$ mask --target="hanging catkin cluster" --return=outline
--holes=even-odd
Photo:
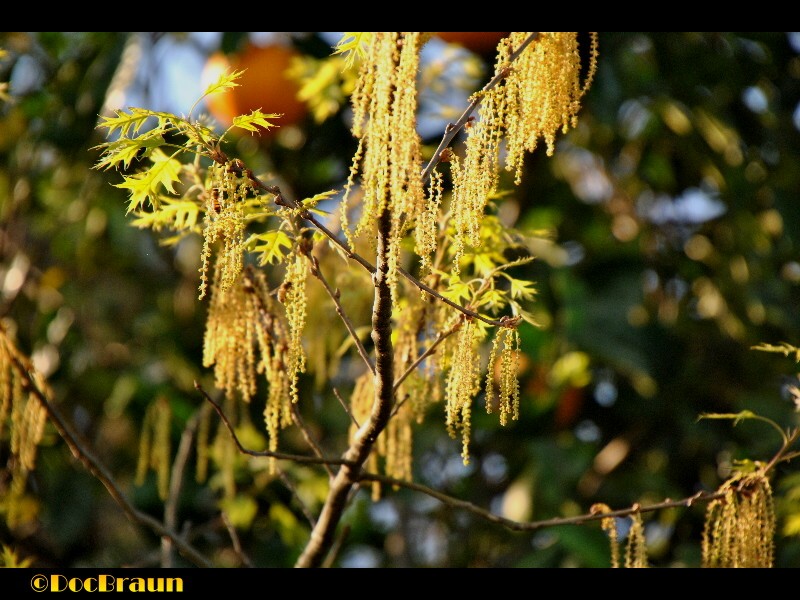
[[[548,156],[553,153],[556,134],[575,126],[581,98],[592,81],[596,67],[597,35],[592,33],[591,61],[585,83],[580,83],[581,64],[576,32],[540,32],[536,38],[509,67],[510,56],[531,34],[527,32],[515,32],[502,40],[498,46],[496,70],[508,73],[495,87],[483,93],[477,122],[468,130],[465,156],[452,162],[454,188],[452,204],[455,255],[454,270],[458,271],[458,262],[467,243],[476,248],[480,243],[480,223],[488,200],[497,190],[499,179],[500,149],[504,141],[506,169],[515,171],[515,183],[520,184],[525,152],[533,152],[542,138],[546,141]]]
[[[229,164],[225,165],[214,163],[209,167],[209,181],[206,192],[207,202],[204,223],[200,273],[201,279],[198,298],[203,299],[208,289],[208,272],[215,244],[219,243],[221,247],[217,251],[216,265],[220,268],[214,283],[226,291],[236,283],[243,268],[244,234],[246,225],[243,201],[252,190],[246,179],[239,178]]]
[[[451,350],[448,354],[448,363],[449,369],[445,384],[445,414],[448,433],[454,438],[460,433],[462,440],[462,457],[465,465],[469,463],[469,455],[468,451],[471,427],[472,402],[480,387],[480,363],[477,347],[484,335],[471,319],[467,319],[456,334],[451,337]]]
[[[640,512],[634,512],[631,516],[631,524],[625,549],[624,564],[625,568],[649,568],[645,531]],[[601,527],[609,537],[611,554],[611,568],[620,568],[621,564],[619,532],[617,525],[617,517],[608,516],[601,519]],[[611,508],[605,503],[596,503],[591,507],[590,514],[607,514],[612,512]]]
[[[172,413],[168,399],[162,396],[155,401],[147,408],[144,419],[140,436],[139,453],[135,481],[137,485],[142,485],[149,469],[154,470],[156,474],[158,495],[162,500],[166,500],[168,494],[170,481],[171,443],[170,429]]]
[[[305,270],[300,277],[289,269],[283,287],[291,289],[281,294],[286,308],[286,317],[281,316],[275,301],[271,298],[264,272],[245,269],[239,283],[226,290],[216,283],[222,267],[217,266],[215,270],[203,347],[203,366],[214,367],[216,387],[224,390],[229,400],[235,399],[237,391],[242,400],[248,403],[257,391],[257,375],[263,373],[268,384],[268,395],[264,412],[270,450],[277,450],[278,432],[291,422],[290,402],[296,399],[296,377],[302,362],[302,347],[298,351],[299,335],[294,327],[302,328],[305,310],[298,309],[299,305],[305,306],[304,294]]]
[[[489,366],[487,374],[486,397],[486,403],[487,413],[492,413],[495,396],[499,407],[499,417],[501,426],[506,426],[509,415],[515,421],[519,416],[519,402],[520,398],[519,383],[517,375],[520,350],[520,338],[517,328],[502,327],[498,331],[494,339],[489,359]],[[498,380],[496,385],[494,379]]]
[[[724,496],[711,502],[707,508],[702,544],[702,567],[713,568],[769,568],[773,566],[774,554],[775,515],[771,485],[767,477],[762,471],[746,474],[739,472],[723,484],[719,490]]]
[[[39,372],[35,370],[28,360],[15,346],[0,323],[0,441],[6,436],[6,429],[9,428],[10,445],[7,463],[0,471],[0,513],[5,512],[7,524],[13,528],[23,517],[19,511],[20,500],[24,494],[28,473],[34,470],[38,445],[42,438],[46,416],[45,408],[29,390],[14,364],[23,365],[32,378],[38,389],[52,399],[52,393]],[[10,489],[4,489],[7,484]]]
[[[378,217],[385,209],[391,212],[391,228],[388,255],[389,270],[388,279],[393,291],[396,285],[400,240],[411,223],[407,218],[424,212],[425,202],[421,173],[420,140],[416,130],[417,90],[416,83],[421,43],[420,33],[374,32],[361,65],[357,84],[351,98],[353,109],[353,133],[359,140],[358,148],[353,160],[342,205],[342,223],[351,245],[360,234],[373,232]],[[361,204],[359,208],[360,217],[353,233],[348,230],[348,203],[356,178],[361,173]]]

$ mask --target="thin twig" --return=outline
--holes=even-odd
[[[563,525],[575,525],[610,517],[618,517],[627,516],[637,512],[649,512],[668,508],[685,507],[690,507],[697,502],[706,502],[723,497],[725,492],[702,492],[681,500],[668,500],[655,504],[643,506],[638,504],[628,508],[603,513],[591,514],[586,514],[570,517],[560,517],[538,521],[524,522],[512,520],[495,514],[472,503],[452,497],[432,488],[419,484],[373,473],[362,472],[358,478],[363,481],[375,481],[394,486],[402,487],[423,493],[440,501],[448,506],[465,510],[488,521],[502,526],[513,531],[532,531],[548,527]]]
[[[389,265],[389,242],[391,230],[391,216],[388,207],[384,207],[377,219],[377,268],[373,277],[374,293],[372,316],[372,338],[374,342],[375,354],[374,398],[369,416],[356,433],[344,456],[353,463],[341,467],[331,483],[329,491],[317,521],[317,525],[312,530],[308,543],[295,563],[296,567],[318,567],[322,565],[334,542],[336,529],[341,519],[351,492],[358,481],[358,474],[371,452],[375,443],[391,417],[394,394],[394,351],[391,337],[392,295],[388,279]]]
[[[205,407],[197,411],[187,422],[181,437],[176,455],[172,465],[169,492],[164,507],[164,525],[170,529],[175,529],[177,525],[177,511],[183,480],[183,475],[202,413]],[[161,546],[161,562],[162,568],[171,568],[173,564],[172,540],[164,536]]]
[[[345,402],[341,396],[337,388],[333,386],[333,392],[335,396],[342,406],[343,408],[357,428],[360,428],[360,425],[350,409]]]
[[[289,477],[280,469],[278,467],[277,472],[280,480],[292,495],[301,510],[301,511],[312,528],[316,525],[316,520],[305,503],[300,496],[296,488]]]
[[[253,568],[254,565],[248,555],[244,552],[237,532],[230,520],[227,514],[223,511],[221,514],[222,519],[231,540],[235,554],[239,557],[240,561],[248,568]]]
[[[345,459],[322,456],[315,456],[299,455],[280,452],[275,452],[267,450],[259,451],[251,450],[244,447],[241,443],[232,425],[222,409],[217,402],[215,402],[196,380],[194,386],[205,398],[213,407],[221,419],[231,435],[237,448],[241,453],[256,457],[266,457],[293,461],[298,463],[328,465],[352,465],[354,461],[349,461]]]
[[[442,140],[428,163],[421,173],[423,188],[427,183],[433,170],[440,160],[443,153],[458,133],[469,121],[471,115],[483,99],[484,95],[508,75],[511,64],[519,57],[529,44],[538,38],[539,32],[533,32],[509,57],[507,65],[499,70],[489,82],[477,93],[473,95],[473,99],[456,122],[447,125]]]
[[[255,186],[275,195],[275,201],[277,205],[297,210],[300,217],[312,223],[321,231],[349,257],[359,263],[374,276],[376,272],[376,267],[363,257],[353,251],[301,204],[295,200],[285,198],[278,186],[269,186],[260,181],[249,169],[245,168],[241,160],[236,159],[230,163],[231,170],[240,176],[246,176]],[[487,318],[446,298],[422,282],[398,265],[397,272],[417,287],[466,315],[494,326],[513,327],[520,321],[518,317],[503,317],[498,320]],[[212,158],[224,165],[228,159],[220,149]]]
[[[325,458],[321,449],[303,420],[295,403],[290,403],[290,410],[293,422],[300,430],[306,442],[318,458],[323,459]],[[334,475],[328,463],[321,463],[331,479]]]
[[[350,525],[345,524],[342,528],[330,551],[323,564],[323,568],[331,568],[334,564],[351,530]]]
[[[375,368],[368,356],[362,342],[356,332],[353,324],[346,314],[340,302],[340,292],[338,288],[334,290],[330,285],[320,270],[318,259],[313,256],[308,256],[311,266],[311,272],[322,284],[334,303],[336,311],[339,315],[355,344],[359,354],[367,366],[371,373],[375,374]]]
[[[460,318],[458,321],[445,331],[439,333],[434,341],[406,370],[394,383],[394,391],[396,392],[402,383],[417,367],[422,362],[435,351],[436,347],[448,337],[458,330],[463,322]]]
[[[50,401],[47,396],[38,386],[30,374],[31,367],[23,363],[11,353],[9,357],[18,373],[24,377],[24,384],[43,406],[49,418],[75,458],[79,460],[90,473],[103,484],[111,496],[131,521],[147,527],[161,537],[169,537],[180,552],[196,565],[204,567],[211,567],[212,563],[171,528],[167,528],[163,523],[134,507],[119,487],[111,474],[102,463],[79,437],[66,420]]]

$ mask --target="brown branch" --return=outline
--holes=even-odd
[[[313,256],[308,256],[311,266],[311,272],[322,284],[334,303],[337,314],[339,315],[355,344],[359,354],[369,369],[374,375],[375,371],[374,365],[372,364],[351,320],[347,316],[340,302],[340,292],[338,288],[334,290],[330,285],[319,268],[319,262],[317,258]]]
[[[460,318],[454,325],[444,331],[439,333],[437,337],[434,341],[406,370],[394,383],[394,391],[396,392],[404,380],[428,357],[435,352],[436,347],[447,338],[458,330],[463,322]]]
[[[323,453],[317,442],[314,439],[310,431],[303,420],[296,404],[292,402],[290,405],[290,410],[293,422],[300,430],[306,442],[318,458],[324,459]],[[321,463],[331,479],[334,475],[328,463]]]
[[[350,533],[350,526],[346,524],[342,528],[341,532],[332,546],[330,551],[323,564],[323,568],[331,568],[334,564],[346,540]]]
[[[337,389],[333,386],[333,392],[338,401],[339,401],[343,408],[350,418],[353,424],[358,428],[360,428],[360,425],[350,409],[344,401]]]
[[[222,520],[230,537],[235,553],[246,567],[251,568],[254,566],[248,555],[244,552],[237,532],[226,513],[222,512],[221,514]]]
[[[292,495],[306,519],[312,528],[316,525],[316,521],[306,504],[301,498],[296,488],[289,477],[280,469],[277,469],[278,475],[281,481]]]
[[[392,298],[388,278],[388,250],[391,227],[391,215],[388,208],[384,208],[378,218],[377,267],[373,277],[375,289],[372,318],[372,338],[375,346],[376,366],[374,382],[375,394],[371,412],[367,420],[358,430],[350,447],[343,456],[349,462],[341,467],[331,484],[327,498],[308,542],[296,563],[295,567],[318,567],[322,565],[334,542],[335,532],[347,503],[350,492],[358,481],[358,477],[363,464],[367,459],[379,435],[390,419],[394,394],[394,357],[391,333]]]
[[[177,511],[183,480],[183,475],[188,459],[194,437],[196,433],[203,409],[199,409],[188,421],[181,436],[178,449],[172,465],[169,492],[164,508],[164,525],[170,529],[175,529],[177,525]],[[171,539],[163,537],[161,547],[161,568],[173,568],[173,544]]]
[[[363,472],[358,476],[361,481],[368,481],[379,482],[389,485],[407,488],[425,494],[438,500],[448,506],[465,510],[479,517],[513,531],[533,531],[544,528],[561,525],[575,525],[610,517],[623,517],[639,512],[650,512],[667,508],[690,507],[697,502],[707,502],[724,497],[724,492],[700,492],[692,496],[679,500],[672,500],[668,499],[662,502],[643,506],[637,503],[631,507],[602,513],[586,514],[570,517],[559,517],[537,521],[525,522],[517,521],[497,515],[470,502],[455,498],[432,488],[419,484],[373,473]]]
[[[148,528],[160,536],[170,538],[180,552],[196,565],[203,567],[211,567],[212,563],[175,531],[151,516],[135,508],[121,490],[108,470],[81,439],[36,383],[30,374],[31,367],[23,363],[11,353],[9,357],[18,373],[24,378],[24,384],[43,406],[50,420],[77,460],[97,479],[102,483],[108,492],[130,520]]]
[[[343,465],[354,464],[346,459],[321,456],[315,456],[299,455],[280,452],[275,452],[266,450],[260,451],[251,450],[244,447],[241,443],[232,425],[222,409],[217,402],[215,402],[196,380],[193,385],[205,398],[213,407],[221,419],[231,435],[235,444],[240,452],[247,455],[257,457],[265,457],[293,461],[297,463],[327,465]]]
[[[269,186],[260,181],[250,169],[245,168],[241,160],[236,159],[230,163],[231,170],[240,176],[246,176],[257,187],[275,195],[275,201],[277,205],[297,210],[300,217],[312,223],[321,231],[349,257],[357,262],[373,275],[376,273],[376,267],[363,257],[353,251],[301,204],[296,200],[284,198],[278,186]],[[506,317],[496,320],[485,317],[444,297],[433,289],[420,281],[404,269],[398,266],[397,271],[415,286],[466,315],[484,322],[490,325],[506,327],[514,326],[519,322],[519,318]],[[219,149],[211,158],[224,165],[229,158]]]
[[[484,95],[509,74],[511,64],[520,56],[527,46],[538,38],[539,32],[533,32],[509,57],[508,64],[499,70],[494,76],[480,91],[473,95],[473,99],[456,122],[447,124],[442,140],[428,163],[421,173],[423,187],[427,182],[435,166],[440,162],[443,153],[458,133],[469,121],[471,115],[483,99]]]

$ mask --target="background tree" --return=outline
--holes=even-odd
[[[755,422],[736,426],[696,419],[700,413],[753,411],[790,426],[793,359],[749,350],[759,342],[797,341],[797,216],[792,194],[797,188],[799,42],[792,34],[600,34],[600,64],[574,130],[561,137],[552,159],[541,148],[527,158],[520,186],[497,200],[502,221],[549,234],[533,243],[534,261],[516,271],[537,283],[537,301],[530,307],[541,328],[520,326],[522,351],[520,420],[501,428],[475,410],[469,467],[463,465],[460,445],[443,434],[441,420],[430,416],[415,434],[414,480],[516,520],[581,514],[598,501],[615,508],[687,496],[719,487],[738,458],[770,459],[779,444]],[[165,106],[162,53],[210,56],[218,47],[193,35],[3,34],[4,62],[12,102],[2,105],[3,311],[21,349],[47,378],[59,406],[143,513],[165,518],[156,473],[147,473],[142,486],[133,483],[143,422],[172,442],[168,462],[181,455],[181,435],[200,424],[191,417],[204,401],[192,382],[213,391],[213,375],[201,366],[205,308],[196,302],[198,241],[162,248],[149,232],[136,231],[121,209],[128,199],[105,174],[92,170],[102,138],[94,126],[123,89],[127,104],[184,113],[188,106]],[[611,563],[607,538],[600,526],[546,528],[534,533],[511,533],[466,511],[454,510],[409,490],[388,491],[376,504],[362,491],[343,516],[347,531],[335,565],[402,565],[605,566]],[[233,455],[235,493],[220,504],[227,480],[193,483],[194,455],[189,455],[182,495],[172,506],[174,524],[191,521],[190,540],[219,564],[292,564],[309,537],[303,509],[315,514],[328,486],[325,471],[304,465],[286,467],[286,479],[268,473],[266,460]],[[94,477],[73,464],[55,432],[49,429],[14,525],[3,524],[3,541],[43,565],[150,564],[183,558],[150,554],[157,537],[131,525]],[[343,95],[351,84],[336,77],[311,98],[307,120],[260,140],[242,135],[234,153],[257,173],[275,173],[289,198],[307,198],[342,185],[356,148]],[[422,152],[430,152],[466,103],[460,89],[475,90],[491,76],[492,53],[471,54],[433,39],[420,76],[451,83],[422,97]],[[705,505],[643,515],[650,563],[656,565],[699,565]],[[349,420],[336,398],[317,391],[324,382],[302,377],[300,416],[330,455],[338,455]],[[779,465],[777,566],[797,565],[797,508],[790,493],[796,478]],[[295,73],[309,85],[334,41],[319,34],[299,34],[283,39],[309,58]],[[343,336],[326,335],[331,347],[308,360],[334,361]],[[287,430],[280,447],[307,453],[306,441]],[[251,449],[267,442],[255,427],[239,431]],[[309,312],[325,334],[336,314]],[[235,51],[247,36],[223,36],[222,48]],[[170,406],[171,422],[157,418],[163,405]],[[370,310],[363,302],[347,308],[349,314]],[[342,289],[362,282],[336,281]]]

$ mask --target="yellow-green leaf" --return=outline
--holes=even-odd
[[[143,150],[142,157],[146,157],[156,148],[164,144],[164,140],[159,134],[145,139],[141,137],[134,139],[123,137],[110,143],[105,146],[105,150],[102,157],[94,168],[101,169],[109,169],[113,167],[118,167],[121,162],[125,170],[129,167],[132,160]]]
[[[341,54],[345,55],[345,68],[350,68],[354,65],[356,58],[363,59],[366,55],[366,49],[372,38],[372,32],[344,32],[342,37],[334,49],[334,54]]]
[[[287,233],[281,230],[272,230],[261,234],[253,234],[247,241],[247,245],[250,250],[261,254],[259,261],[260,265],[272,264],[281,262],[286,254],[292,247],[292,240]]]
[[[259,132],[258,127],[261,127],[267,130],[277,125],[266,120],[280,118],[282,114],[273,113],[265,114],[259,109],[255,109],[250,114],[238,116],[233,119],[233,126],[253,132]]]
[[[244,70],[229,72],[223,72],[216,81],[208,86],[204,92],[203,96],[224,92],[241,85],[235,81],[243,75]]]
[[[179,174],[183,165],[172,156],[168,156],[159,149],[155,149],[150,157],[153,162],[152,166],[144,172],[128,177],[124,177],[123,183],[114,185],[120,188],[129,190],[130,198],[127,213],[136,210],[148,199],[154,208],[158,208],[158,200],[159,188],[162,187],[169,192],[175,194],[174,183],[180,181]]]
[[[178,200],[159,194],[158,209],[153,212],[136,212],[137,218],[131,223],[138,228],[151,228],[157,231],[166,226],[179,230],[196,228],[201,208],[196,202],[189,200]]]
[[[309,198],[303,199],[300,204],[304,206],[305,208],[310,209],[314,208],[318,202],[328,199],[334,195],[339,191],[334,189],[328,191],[317,194]]]

